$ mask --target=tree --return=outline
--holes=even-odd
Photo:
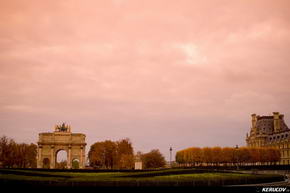
[[[0,138],[0,160],[2,167],[6,167],[11,168],[11,167],[26,168],[32,168],[36,167],[36,161],[37,147],[36,145],[31,143],[30,145],[28,144],[23,143],[19,144],[17,143],[12,139],[8,138],[4,136]]]
[[[202,158],[203,162],[207,163],[208,166],[208,164],[213,162],[212,149],[208,147],[204,147],[202,150],[203,154],[203,160]]]
[[[256,148],[249,148],[250,158],[249,162],[253,164],[254,164],[260,161],[260,153],[258,149]]]
[[[212,156],[211,154],[212,158],[212,162],[217,165],[222,162],[222,158],[221,154],[222,156],[222,151],[221,147],[213,147],[212,149],[211,147],[211,152]]]
[[[116,169],[129,169],[133,168],[134,164],[134,156],[132,144],[128,138],[126,139],[122,139],[116,142],[115,142],[108,140],[101,142],[97,142],[91,146],[88,157],[89,157],[90,165],[93,167],[99,168]]]
[[[222,156],[222,162],[227,164],[228,163],[232,163],[236,162],[234,160],[234,148],[229,147],[225,147],[223,148],[222,149],[222,153],[221,158]]]
[[[88,155],[90,166],[99,168],[104,167],[105,167],[105,157],[104,142],[95,142],[90,148]]]
[[[184,150],[184,155],[185,163],[188,164],[192,164],[193,162],[193,158],[191,148],[188,148]]]
[[[192,159],[194,163],[194,164],[198,164],[202,162],[202,149],[198,147],[194,147],[192,148],[191,149]]]
[[[251,157],[251,155],[248,147],[243,147],[239,148],[235,151],[237,151],[237,162],[240,163],[248,163]]]
[[[236,148],[230,147],[226,147],[222,148],[218,147],[206,147],[201,149],[194,147],[193,148],[189,148],[176,152],[176,162],[180,164],[196,163],[200,156],[200,150],[202,153],[201,162],[209,164],[214,162],[217,166],[221,163],[228,164],[228,163],[235,164],[233,163],[243,164],[250,163],[254,164],[258,163],[265,164],[274,164],[280,160],[281,156],[279,149],[275,148],[267,147],[261,147],[257,148],[245,147]]]
[[[113,169],[113,166],[114,168],[116,162],[117,148],[116,143],[113,142],[109,140],[107,140],[103,142],[98,142],[92,145],[90,149],[89,154],[90,165],[94,167],[104,167],[108,169]]]
[[[184,157],[183,153],[184,155],[184,150],[176,152],[176,154],[175,159],[178,164],[184,164],[185,162]]]
[[[271,148],[267,151],[269,151],[269,158],[270,156],[269,162],[272,164],[276,164],[276,162],[280,161],[281,154],[280,153],[279,149],[275,148]]]
[[[6,137],[2,137],[2,145],[3,145],[1,149],[2,149],[1,155],[2,159],[2,166],[5,167],[11,168],[15,166],[16,167],[17,167],[16,163],[19,162],[19,161],[17,157],[17,148],[16,144],[14,140]]]
[[[117,144],[117,167],[120,169],[130,169],[134,167],[134,154],[132,144],[128,138],[124,139],[123,139],[116,142]]]
[[[121,155],[119,159],[118,168],[121,169],[130,169],[134,168],[134,155],[130,154],[121,154]]]
[[[0,139],[0,159],[1,165],[5,167],[7,164],[7,158],[9,155],[7,150],[9,142],[8,143],[9,139],[5,136],[2,136]]]
[[[165,166],[166,162],[164,157],[160,152],[158,149],[153,149],[155,150],[152,150],[148,153],[142,155],[141,158],[143,165],[145,169],[152,168],[160,168]]]
[[[27,152],[29,153],[26,153],[26,158],[25,158],[27,161],[28,167],[32,168],[36,168],[37,166],[36,158],[37,154],[37,145],[32,143],[28,146]]]
[[[106,140],[104,143],[104,147],[105,153],[104,151],[105,157],[105,164],[106,168],[108,168],[113,169],[117,162],[117,147],[116,143],[113,142],[109,140]]]

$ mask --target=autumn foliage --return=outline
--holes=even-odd
[[[134,159],[133,148],[131,143],[129,139],[121,139],[123,140],[116,141],[116,142],[108,140],[101,142],[97,142],[92,145],[89,151],[88,157],[89,159],[90,166],[95,167],[93,168],[115,169],[132,169],[134,166]]]
[[[8,138],[4,136],[0,138],[0,164],[2,167],[9,168],[34,168],[36,167],[36,163],[37,147],[35,144],[16,143],[13,139]]]
[[[210,165],[214,166],[223,165],[237,165],[235,164],[244,165],[250,165],[263,164],[261,165],[270,164],[274,164],[280,160],[280,153],[279,149],[273,148],[265,148],[267,147],[259,148],[255,148],[243,147],[239,148],[225,147],[224,148],[218,147],[206,147],[202,148],[196,147],[192,147],[176,152],[176,162],[183,166],[187,166]]]
[[[166,162],[164,157],[160,152],[158,149],[154,149],[149,152],[144,154],[141,154],[141,158],[143,165],[144,169],[161,168],[165,166]]]

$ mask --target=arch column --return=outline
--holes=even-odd
[[[82,169],[83,169],[83,146],[81,146],[80,149],[80,159],[79,168]]]
[[[67,168],[70,169],[71,169],[72,160],[71,159],[71,145],[68,146],[67,159]]]
[[[85,168],[86,164],[86,158],[85,145],[83,148],[83,153],[82,158],[83,156],[83,161],[82,165],[83,169]]]
[[[37,168],[42,168],[43,167],[42,160],[42,146],[39,145],[37,153]]]
[[[55,160],[54,156],[55,158],[54,153],[54,145],[52,145],[51,148],[51,153],[50,151],[51,157],[50,161],[51,159],[50,164],[50,168],[53,169],[55,168]]]

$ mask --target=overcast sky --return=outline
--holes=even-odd
[[[31,0],[0,0],[0,134],[13,138],[18,142],[37,143],[38,133],[51,131],[55,124],[66,122],[72,126],[72,131],[86,134],[87,152],[92,143],[108,139],[115,140],[127,137],[131,139],[135,151],[147,152],[157,147],[169,160],[169,146],[173,147],[174,151],[193,146],[226,146],[245,145],[245,137],[250,128],[250,114],[270,115],[274,110],[284,114],[286,123],[290,123],[290,0],[284,0],[162,0],[51,0],[47,1]]]

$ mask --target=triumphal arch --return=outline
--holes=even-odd
[[[61,125],[56,125],[54,128],[54,132],[40,133],[39,136],[37,158],[37,168],[52,168],[50,169],[56,168],[57,159],[56,161],[58,152],[62,150],[66,151],[67,159],[65,168],[72,169],[72,163],[78,162],[78,168],[83,169],[85,166],[85,145],[86,147],[85,138],[85,134],[79,133],[71,133],[71,126],[63,124]]]

